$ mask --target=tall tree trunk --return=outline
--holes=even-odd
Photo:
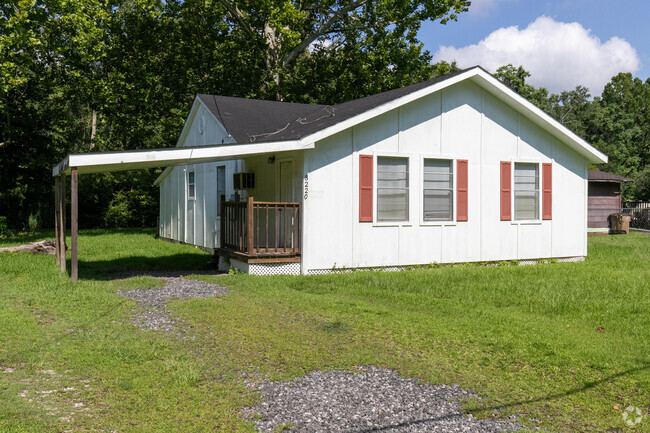
[[[266,62],[267,69],[272,74],[272,78],[276,88],[276,101],[282,101],[283,97],[280,93],[280,82],[281,80],[279,71],[280,61],[279,56],[281,48],[281,41],[279,37],[277,37],[275,30],[266,22],[264,29],[264,34],[268,48]]]
[[[95,146],[94,140],[96,136],[96,129],[97,113],[95,109],[92,110],[91,121],[91,125],[90,146],[91,151]]]

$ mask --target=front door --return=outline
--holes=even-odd
[[[279,201],[283,203],[290,202],[294,202],[293,173],[293,166],[292,161],[281,161],[279,164],[280,177],[279,188]],[[278,247],[293,248],[293,212],[288,212],[281,209],[278,214],[279,230],[279,238]]]

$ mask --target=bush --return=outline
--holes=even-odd
[[[28,222],[27,227],[29,232],[34,232],[38,229],[40,225],[39,223],[39,219],[38,215],[31,213],[30,214],[28,218]]]
[[[137,189],[132,190],[115,192],[104,217],[104,224],[107,227],[124,228],[134,228],[155,226],[157,211],[156,201],[148,194],[144,191]]]
[[[2,235],[6,234],[8,229],[7,220],[6,216],[0,216],[0,235]]]

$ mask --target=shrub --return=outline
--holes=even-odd
[[[39,216],[31,212],[28,218],[28,222],[27,227],[29,232],[34,232],[38,229],[40,225],[39,222]]]
[[[155,224],[157,213],[157,207],[154,199],[144,191],[137,189],[125,191],[119,191],[114,194],[104,217],[104,223],[105,227],[124,228],[148,227]]]

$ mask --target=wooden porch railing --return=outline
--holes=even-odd
[[[221,205],[221,225],[220,229],[221,249],[231,250],[249,257],[261,257],[298,256],[301,251],[301,204],[286,202],[255,202],[252,196],[245,202],[226,202],[222,196]]]

